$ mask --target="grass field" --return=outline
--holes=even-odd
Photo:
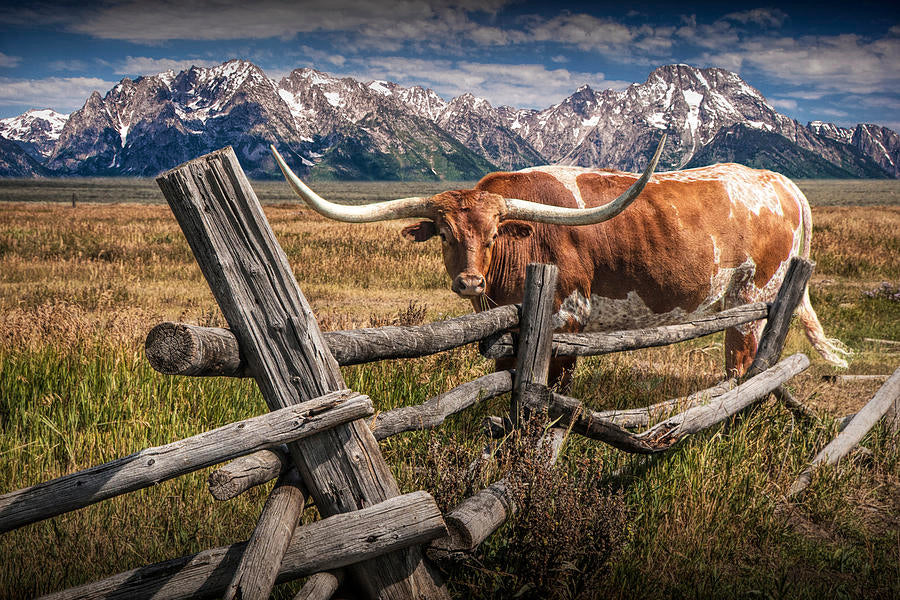
[[[774,507],[803,466],[835,433],[832,419],[858,410],[880,385],[876,380],[837,385],[822,379],[834,371],[812,350],[797,327],[789,336],[786,353],[807,352],[814,365],[789,385],[796,397],[821,413],[822,424],[802,423],[772,400],[649,463],[592,442],[570,439],[556,470],[523,469],[534,457],[520,456],[513,467],[524,507],[519,517],[486,542],[474,558],[447,571],[455,597],[828,598],[900,598],[900,444],[879,426],[863,442],[872,455],[858,454],[838,468],[823,470],[791,516],[775,516]],[[264,404],[251,381],[165,377],[154,372],[143,357],[143,337],[161,319],[222,326],[223,320],[178,227],[151,180],[57,180],[28,183],[0,180],[0,241],[0,494],[265,411]],[[0,536],[0,598],[26,598],[83,583],[137,566],[248,538],[271,484],[221,504],[204,490],[209,469]],[[400,224],[345,225],[328,222],[292,205],[284,183],[254,184],[300,284],[325,329],[429,320],[470,312],[470,306],[449,291],[437,243],[410,244],[399,239]],[[848,373],[888,374],[900,365],[900,346],[867,340],[900,340],[900,301],[877,289],[900,284],[900,182],[799,182],[814,206],[812,299],[828,334],[846,342],[855,352]],[[674,346],[580,361],[572,393],[597,408],[642,406],[711,385],[723,377],[722,335]],[[381,444],[403,490],[428,489],[445,510],[485,483],[490,474],[466,472],[466,466],[485,444],[480,417],[502,413],[505,398],[451,419],[438,431],[400,435]],[[443,355],[343,369],[349,386],[372,397],[378,411],[416,403],[492,369],[473,348],[464,348]],[[331,184],[316,190],[332,198],[353,201],[432,193],[442,184]],[[277,598],[291,598],[297,582],[276,589]]]

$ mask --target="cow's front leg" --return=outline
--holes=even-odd
[[[563,393],[567,392],[571,385],[576,364],[577,358],[573,357],[561,357],[557,358],[551,358],[548,376],[548,385]],[[495,359],[495,371],[515,369],[516,363],[516,357]]]

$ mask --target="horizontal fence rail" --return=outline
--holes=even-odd
[[[339,514],[296,528],[278,571],[276,582],[283,582],[319,572],[359,563],[397,550],[424,543],[446,534],[443,518],[431,495],[422,491],[394,497],[374,505],[352,512]],[[99,581],[46,596],[43,600],[95,600],[100,599],[141,600],[145,599],[164,600],[215,598],[224,593],[248,543],[242,542],[130,570]]]
[[[422,357],[480,341],[482,354],[491,359],[512,357],[517,353],[514,335],[505,332],[518,326],[520,306],[506,305],[482,312],[419,326],[367,328],[323,333],[325,341],[340,365],[345,366],[389,359]],[[230,330],[182,323],[166,322],[158,325],[148,334],[145,349],[148,360],[157,371],[173,375],[251,377],[252,373],[242,356],[237,340]],[[648,329],[576,334],[554,333],[551,352],[553,356],[590,356],[677,343],[718,332],[731,327],[767,318],[770,304],[760,302],[736,307],[684,323]]]
[[[514,372],[505,370],[492,373],[462,384],[421,404],[393,409],[377,415],[372,425],[373,433],[378,441],[403,432],[434,428],[442,424],[447,417],[462,411],[480,402],[499,396],[512,390]]]
[[[136,490],[264,448],[311,436],[341,424],[374,414],[369,397],[347,390],[343,390],[255,417],[234,423],[194,436],[158,447],[148,448],[126,457],[0,496],[0,532],[8,531],[30,523],[84,507],[109,498]]]
[[[482,402],[511,391],[513,380],[513,371],[498,371],[467,382],[417,405],[396,408],[376,415],[375,419],[369,420],[369,425],[376,439],[381,440],[404,432],[435,428],[442,424],[446,418]],[[276,449],[267,449],[237,459],[212,473],[209,479],[210,493],[218,500],[228,500],[255,486],[272,480],[284,471],[287,459],[286,452]]]
[[[731,327],[767,318],[769,307],[767,303],[760,302],[736,307],[717,313],[701,317],[685,323],[663,326],[656,328],[594,333],[554,333],[551,351],[553,356],[591,356],[657,346],[673,344],[718,332]],[[516,343],[513,335],[507,333],[485,341],[481,348],[483,356],[494,359],[516,356]]]
[[[240,457],[211,473],[208,479],[208,487],[211,494],[216,500],[223,501],[233,498],[253,487],[267,482],[275,478],[287,470],[289,463],[288,451],[286,447],[281,446],[276,448],[271,448]]]
[[[326,343],[339,365],[354,365],[380,360],[419,357],[450,350],[518,326],[520,308],[516,305],[506,305],[482,312],[417,326],[393,326],[329,332],[322,333]],[[229,329],[197,326],[183,323],[166,322],[158,325],[148,334],[144,349],[149,362],[158,372],[173,375],[250,377],[252,373],[241,353],[237,339]]]

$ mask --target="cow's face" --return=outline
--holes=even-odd
[[[472,190],[444,192],[431,199],[432,205],[437,209],[435,218],[410,225],[402,229],[402,236],[419,243],[438,235],[441,239],[444,264],[451,279],[451,289],[461,296],[472,299],[482,296],[489,288],[489,271],[497,241],[501,236],[508,235],[515,229],[516,236],[527,235],[531,230],[527,224],[500,221],[504,206],[502,197],[488,192]]]

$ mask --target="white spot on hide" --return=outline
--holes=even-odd
[[[531,167],[521,170],[520,173],[539,172],[546,173],[557,179],[573,196],[578,208],[585,208],[585,204],[581,195],[576,179],[581,174],[593,172],[591,170],[579,167],[552,165],[548,166]]]

